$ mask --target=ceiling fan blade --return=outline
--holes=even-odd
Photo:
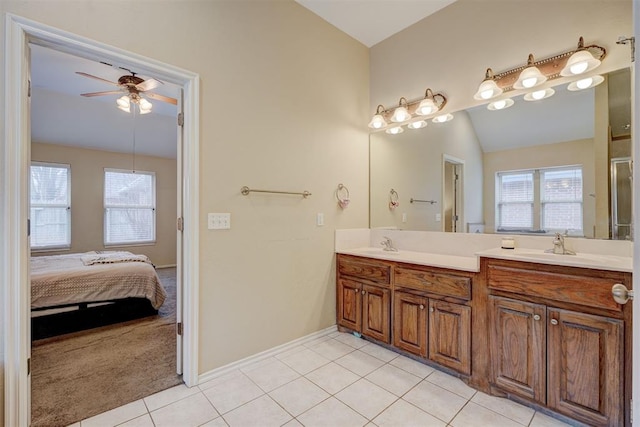
[[[146,96],[153,99],[169,103],[175,105],[177,105],[177,100],[174,98],[168,97],[161,95],[153,93],[145,93]]]
[[[138,90],[142,92],[153,89],[159,86],[159,85],[163,84],[162,82],[154,78],[150,78],[140,83],[135,86]]]
[[[113,82],[109,80],[104,79],[90,74],[82,72],[76,72],[76,74],[83,76],[101,81],[115,86],[120,86],[117,82]]]
[[[122,94],[123,92],[119,90],[117,91],[105,91],[101,92],[85,93],[81,94],[81,96],[87,97],[91,97],[107,95],[118,94]]]

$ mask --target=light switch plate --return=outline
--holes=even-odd
[[[435,220],[436,222],[440,222],[441,220],[441,214],[435,214]]]
[[[231,213],[208,213],[208,229],[231,229]]]
[[[317,213],[316,221],[316,225],[319,226],[324,226],[324,214],[322,213]]]

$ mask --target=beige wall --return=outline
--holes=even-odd
[[[293,1],[157,1],[149,8],[149,2],[129,1],[1,1],[0,12],[9,12],[199,73],[201,78],[200,165],[200,337],[199,372],[207,371],[335,324],[335,273],[333,245],[335,229],[368,226],[368,116],[369,58],[368,49]],[[310,198],[258,195],[242,196],[239,189],[245,185],[257,188],[313,192]],[[206,229],[206,212],[231,212],[232,230],[212,231]],[[346,210],[339,209],[334,192],[340,182],[350,189],[351,203]],[[325,214],[325,226],[317,227],[315,221],[317,212]],[[0,24],[0,45],[4,46],[4,16]],[[4,104],[0,108],[0,130],[4,125]]]
[[[452,121],[440,124],[430,123],[426,128],[415,130],[406,130],[400,135],[389,135],[385,133],[375,133],[371,135],[370,163],[371,171],[370,183],[371,213],[371,227],[394,227],[411,230],[442,231],[444,226],[444,218],[437,222],[434,215],[443,213],[443,156],[447,154],[463,161],[463,217],[461,223],[465,231],[467,222],[482,222],[482,182],[483,178],[482,151],[467,112],[458,112]],[[389,208],[389,193],[392,188],[398,193],[400,206],[393,210]],[[436,200],[437,204],[421,203],[410,203],[410,198],[428,200]],[[402,213],[406,213],[407,221],[402,223]]]
[[[112,250],[121,249],[117,247],[104,248],[103,223],[104,213],[103,204],[104,168],[131,169],[133,155],[34,142],[31,147],[31,157],[33,161],[63,163],[71,165],[71,251],[48,252],[39,254],[46,255],[58,253],[81,252],[107,249]],[[176,265],[176,223],[177,193],[176,160],[150,156],[135,155],[136,169],[141,171],[156,172],[156,243],[152,245],[126,246],[121,248],[133,252],[147,255],[156,266]]]
[[[516,149],[484,153],[484,206],[485,232],[490,233],[495,232],[495,178],[497,172],[504,171],[575,165],[583,165],[583,228],[586,237],[594,237],[594,229],[596,218],[596,198],[589,195],[596,194],[596,178],[594,141],[590,139],[581,140]]]

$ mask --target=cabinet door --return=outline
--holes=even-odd
[[[357,332],[361,332],[361,326],[362,314],[361,309],[362,305],[361,290],[361,284],[353,281],[341,279],[338,286],[338,306],[337,321],[339,325],[348,328]]]
[[[593,426],[623,426],[623,365],[624,356],[623,349],[623,322],[619,320],[556,309],[548,309],[548,360],[549,366],[548,407]]]
[[[444,366],[454,369],[465,374],[470,374],[471,368],[471,322],[471,307],[439,300],[429,299],[429,359]]]
[[[390,344],[390,290],[388,289],[362,284],[362,334]]]
[[[546,402],[546,310],[544,305],[534,304],[493,296],[489,296],[490,346],[493,383],[504,390],[542,403]]]
[[[427,355],[427,322],[426,309],[428,302],[427,298],[403,292],[394,292],[394,320],[393,324],[394,330],[394,346],[414,354],[424,357]]]

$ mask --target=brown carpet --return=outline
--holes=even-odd
[[[159,277],[168,294],[167,299],[159,311],[158,315],[94,329],[36,341],[32,342],[32,426],[65,426],[182,383],[182,378],[175,373],[176,362],[175,311],[176,303],[175,268],[158,269]]]

